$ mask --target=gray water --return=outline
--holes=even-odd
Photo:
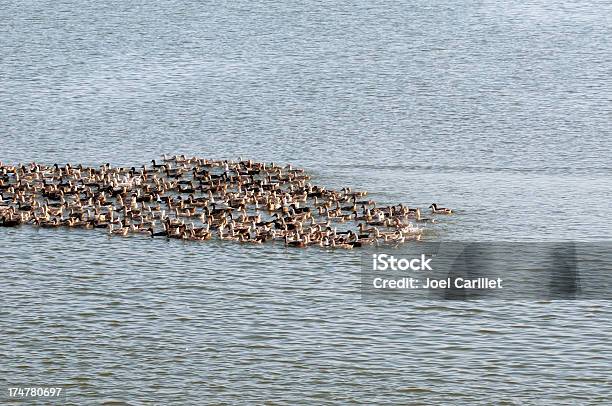
[[[552,4],[546,1],[502,2],[233,2],[160,1],[156,2],[24,1],[2,3],[0,16],[0,161],[140,165],[164,153],[291,163],[307,168],[316,184],[368,190],[376,201],[426,206],[435,201],[458,210],[431,238],[483,241],[606,241],[612,238],[610,173],[612,93],[612,3],[593,1]],[[98,404],[109,401],[143,404],[263,403],[418,404],[482,403],[579,404],[610,402],[611,308],[607,301],[535,302],[416,302],[361,299],[359,288],[360,252],[285,249],[281,244],[252,247],[214,241],[198,244],[131,238],[109,238],[103,233],[80,230],[41,230],[25,227],[0,230],[0,388],[6,396],[8,386],[65,386],[67,404]]]

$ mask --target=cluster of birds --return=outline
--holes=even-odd
[[[304,247],[312,245],[350,249],[368,244],[401,243],[411,239],[420,239],[424,230],[420,223],[435,222],[434,217],[423,218],[420,210],[402,204],[382,207],[364,197],[368,193],[344,188],[338,191],[314,185],[303,169],[247,160],[212,160],[182,156],[164,156],[162,162],[154,161],[139,168],[114,168],[108,163],[97,168],[71,164],[47,166],[35,163],[13,166],[0,164],[0,226],[11,227],[27,224],[43,227],[74,227],[105,229],[112,235],[144,234],[149,236],[187,240],[207,240],[215,236],[220,239],[259,244],[278,239],[288,246]],[[453,210],[431,204],[431,214],[451,214]],[[343,229],[346,223],[358,224],[352,229]]]

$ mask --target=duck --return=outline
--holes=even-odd
[[[39,219],[35,219],[34,224],[35,224],[39,227],[46,228],[58,228],[62,226],[61,221],[57,218],[47,219],[41,218],[37,218]]]
[[[345,242],[341,240],[332,239],[331,242],[331,247],[333,248],[352,249],[354,248],[354,245],[350,243]]]
[[[288,235],[285,235],[285,245],[287,246],[298,247],[302,248],[307,246],[309,242],[309,236],[307,235],[304,236],[303,239],[299,239],[289,240],[289,239]]]
[[[3,216],[0,222],[0,227],[16,227],[22,224],[22,219],[20,218],[12,218],[5,216]]]
[[[116,235],[127,236],[130,230],[130,226],[125,226],[120,222],[119,226],[116,230],[114,227],[114,224],[110,224],[108,229],[108,233],[111,235]]]
[[[436,203],[432,203],[429,207],[431,210],[433,214],[452,214],[453,212],[453,210],[449,208],[442,207],[438,207]]]

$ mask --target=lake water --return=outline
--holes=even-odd
[[[0,161],[23,162],[140,165],[164,153],[291,163],[308,169],[317,184],[368,190],[378,202],[427,206],[434,201],[457,210],[431,239],[466,241],[609,241],[611,237],[612,65],[612,3],[595,1],[555,4],[546,1],[506,2],[269,2],[75,2],[15,1],[0,7]],[[360,252],[286,249],[282,244],[254,247],[216,241],[198,244],[131,238],[108,238],[103,232],[41,229],[0,229],[0,390],[12,385],[65,386],[67,404],[162,404],[243,403],[297,404],[604,403],[610,399],[612,309],[608,301],[532,302],[470,302],[363,300],[360,294]]]

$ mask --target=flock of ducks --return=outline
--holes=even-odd
[[[346,188],[337,191],[310,184],[309,176],[301,169],[240,159],[236,161],[190,158],[183,155],[167,157],[138,168],[113,168],[109,163],[96,168],[70,164],[47,166],[35,163],[13,166],[0,164],[0,226],[9,227],[30,224],[40,227],[73,227],[104,229],[111,235],[143,234],[155,238],[170,238],[201,241],[213,238],[256,244],[278,240],[288,246],[303,247],[314,245],[325,247],[351,248],[384,242],[397,244],[412,239],[420,239],[424,230],[422,224],[436,221],[433,217],[423,217],[420,209],[403,205],[379,206],[374,201],[365,199],[367,193]],[[434,203],[430,207],[432,215],[453,214],[451,209],[440,207]],[[343,229],[346,223],[358,224],[356,228]]]

